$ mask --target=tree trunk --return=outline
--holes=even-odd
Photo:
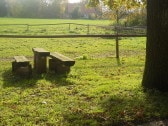
[[[147,35],[146,54],[146,58],[144,75],[143,77],[142,84],[144,88],[152,89],[156,89],[162,91],[168,91],[168,0],[147,0]]]

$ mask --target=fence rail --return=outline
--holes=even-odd
[[[44,35],[16,35],[2,34],[1,33],[0,38],[74,38],[85,37],[89,37],[96,38],[94,37],[111,38],[115,38],[116,40],[116,58],[119,58],[119,37],[146,37],[146,30],[145,28],[129,27],[112,26],[94,25],[85,24],[69,23],[60,23],[58,24],[0,24],[0,26],[16,26],[20,25],[22,26],[26,26],[26,31],[29,31],[29,28],[34,26],[38,26],[51,25],[51,26],[56,25],[69,25],[68,28],[69,32],[71,29],[71,25],[78,25],[86,27],[86,34],[61,34],[59,35],[54,33],[54,35],[45,35],[45,32]],[[113,31],[112,34],[90,34],[90,29],[91,25],[93,27],[105,29],[111,31]]]
[[[115,35],[54,35],[50,36],[52,35],[45,36],[47,35],[43,36],[45,35],[41,36],[35,36],[21,35],[0,35],[0,38],[72,38],[87,37],[93,37],[91,38],[95,37],[93,38],[97,37],[101,37],[104,38],[102,37],[115,38],[116,40],[116,58],[119,59],[119,39],[117,38],[122,37],[146,37],[146,35],[127,35],[117,34]]]
[[[72,25],[76,25],[89,26],[87,25],[91,26],[102,27],[106,27],[103,25],[99,25],[87,24],[73,23],[58,23],[56,24],[0,24],[0,26],[10,26],[14,25],[12,26],[19,25],[32,26],[37,26],[50,25],[67,25],[65,24],[70,25],[68,24]],[[112,27],[112,28],[115,26],[109,26],[107,27]]]
[[[73,38],[88,37],[96,37],[109,38],[124,37],[146,37],[146,35],[141,35],[143,34],[137,35],[132,35],[134,34],[130,35],[126,35],[118,34],[119,35],[113,34],[115,35],[0,35],[0,38]]]
[[[117,26],[99,25],[89,24],[71,23],[58,23],[56,24],[0,24],[0,34],[4,34],[8,33],[9,34],[11,33],[20,34],[22,33],[30,35],[33,34],[51,34],[64,34],[65,31],[67,31],[66,35],[67,34],[73,34],[71,33],[78,34],[113,34],[117,31],[121,34],[146,34],[146,28],[144,27],[127,27]],[[17,26],[17,28],[14,27]],[[19,27],[20,26],[21,26],[20,29]],[[19,30],[17,30],[18,28],[19,28]],[[60,25],[61,27],[60,29]],[[46,26],[48,27],[45,27]]]

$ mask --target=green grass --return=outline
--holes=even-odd
[[[59,19],[35,19],[19,18],[1,18],[0,23],[1,24],[48,24],[63,23],[72,23],[87,24],[102,25],[107,25],[112,21],[106,20],[84,20],[76,19],[78,20],[64,19],[65,20]]]
[[[118,61],[115,57],[115,39],[103,38],[78,38],[42,39],[15,39],[1,38],[0,41],[0,115],[0,125],[5,126],[9,125],[10,126],[21,125],[28,126],[32,125],[57,126],[78,126],[119,125],[128,125],[139,124],[153,119],[166,118],[168,117],[167,108],[168,103],[167,96],[168,94],[163,94],[156,91],[150,91],[144,92],[141,86],[145,57],[145,48],[146,38],[121,38],[120,43],[120,58]],[[30,58],[32,66],[33,64],[33,55],[32,48],[35,47],[41,47],[52,52],[57,51],[76,60],[75,65],[71,68],[71,72],[67,75],[57,75],[54,73],[48,71],[46,74],[38,75],[34,72],[32,78],[28,79],[19,77],[12,74],[11,67],[12,57],[16,55],[24,55]]]
[[[1,18],[0,23],[1,24],[21,24],[23,25],[2,25],[0,28],[0,32],[1,34],[24,35],[47,35],[66,34],[88,34],[88,24],[90,25],[89,28],[89,34],[108,34],[113,33],[113,31],[91,25],[100,25],[107,26],[111,23],[110,22],[109,20],[72,20],[66,19],[68,20],[56,19],[52,19],[54,20],[48,19],[31,19],[5,18]],[[72,24],[69,27],[69,24],[62,24],[62,26],[60,23],[68,23],[85,24],[83,25],[85,26]],[[50,25],[52,24],[60,24],[60,25]],[[31,25],[29,26],[25,25],[22,24],[26,24]],[[38,24],[46,24],[48,25],[40,25]],[[37,24],[39,25],[38,26],[36,26]]]

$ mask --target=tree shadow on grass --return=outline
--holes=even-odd
[[[37,80],[35,79],[31,79],[31,77],[27,78],[27,77],[16,76],[18,75],[13,74],[11,69],[9,69],[7,70],[2,73],[3,81],[3,87],[16,87],[27,88],[34,87],[36,83]]]
[[[126,126],[133,125],[141,125],[145,123],[148,123],[152,121],[164,120],[168,118],[168,93],[163,93],[153,90],[154,91],[148,90],[147,92],[143,92],[143,90],[141,90],[137,88],[137,89],[122,92],[122,93],[126,93],[122,96],[120,94],[112,96],[105,98],[101,104],[104,111],[109,117],[108,123],[109,125],[111,121],[111,125],[118,126],[122,125]]]
[[[151,120],[168,119],[168,92],[160,92],[156,90],[146,90],[145,92],[146,100],[146,105],[147,103],[146,109],[146,113],[149,115],[147,115]]]
[[[110,123],[109,125],[106,119],[106,115],[105,114],[107,113],[101,112],[87,112],[81,111],[77,109],[72,113],[66,113],[62,116],[64,116],[64,121],[65,119],[67,123],[68,122],[70,126],[76,126],[74,125],[85,126],[109,126],[107,125],[111,126]]]
[[[63,86],[72,85],[72,83],[68,81],[67,80],[67,75],[63,74],[62,75],[58,75],[54,73],[49,72],[44,74],[36,74],[34,70],[32,74],[30,77],[20,76],[17,75],[13,73],[12,72],[10,68],[9,70],[7,70],[2,73],[3,83],[3,87],[16,87],[27,88],[31,88],[35,87],[38,82],[38,81],[43,79],[52,83],[53,84],[57,85],[58,86]]]
[[[136,125],[141,124],[145,121],[144,118],[144,103],[143,99],[139,98],[134,91],[124,90],[126,91],[119,91],[117,95],[110,96],[106,98],[102,101],[101,105],[104,111],[108,115],[109,119],[108,120],[108,124],[114,126],[132,126]]]
[[[74,83],[68,80],[69,75],[67,74],[58,74],[54,72],[48,71],[50,72],[44,73],[46,74],[39,75],[35,74],[38,76],[40,76],[44,79],[57,86],[63,86],[74,85]]]
[[[125,121],[124,116],[126,116],[120,113],[124,113],[125,109],[125,102],[130,102],[125,99],[124,99],[117,97],[115,98],[107,98],[107,100],[102,103],[99,104],[102,105],[102,110],[88,111],[84,109],[80,108],[72,108],[74,109],[67,111],[69,112],[64,113],[64,120],[73,126],[74,125],[89,126],[93,125],[94,126],[130,126],[126,124],[128,124],[129,123]],[[128,114],[133,114],[131,113],[130,113]]]
[[[117,94],[103,95],[104,97],[99,99],[103,99],[99,101],[99,105],[102,106],[100,110],[93,111],[89,111],[81,108],[74,108],[68,112],[67,111],[64,115],[64,119],[71,124],[91,125],[112,126],[135,126],[143,124],[154,120],[165,119],[168,117],[168,97],[168,92],[166,95],[164,92],[164,94],[156,92],[152,93],[147,92],[143,92],[142,88],[135,88],[137,89],[125,90],[120,90]]]

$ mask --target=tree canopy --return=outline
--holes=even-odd
[[[59,18],[61,17],[66,4],[67,0],[1,0],[0,3],[0,15],[1,17],[5,16],[14,17],[33,18]]]
[[[39,18],[49,18],[47,17],[54,18],[59,18],[61,14],[61,7],[65,7],[61,5],[63,1],[64,0],[1,0],[0,3],[0,10],[1,14],[0,15],[1,17],[5,16],[14,17],[34,18],[34,17]]]
[[[69,1],[67,0],[0,0],[0,17],[14,17],[25,18],[52,18],[56,19],[63,18],[86,18],[93,14],[93,12],[96,16],[94,17],[100,17],[101,15],[100,13],[101,11],[99,7],[93,8],[87,8],[86,4],[87,2],[87,0],[83,0],[79,3],[69,3]]]
[[[126,16],[126,15],[130,14],[132,10],[136,10],[134,9],[141,7],[139,8],[143,8],[140,6],[144,6],[145,5],[145,1],[137,0],[88,0],[88,5],[92,7],[97,6],[100,4],[104,4],[104,6],[108,6],[111,11],[110,17],[114,17],[112,18],[115,19],[117,24],[119,24],[119,20]]]
[[[91,6],[96,6],[100,4],[100,2],[103,2],[105,6],[106,5],[111,9],[117,9],[121,7],[122,6],[124,6],[129,9],[133,7],[137,6],[143,3],[144,5],[146,0],[88,0],[88,4]]]

